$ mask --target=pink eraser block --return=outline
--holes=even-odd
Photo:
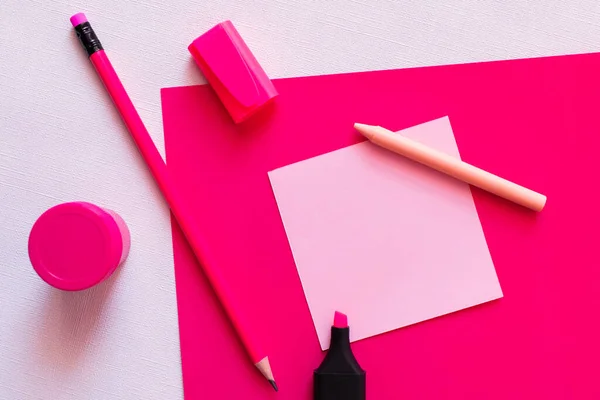
[[[130,236],[128,228],[120,216],[111,211],[86,202],[72,202],[58,205],[49,209],[40,216],[33,226],[29,237],[28,248],[30,260],[37,274],[49,284],[59,289],[72,291],[86,289],[108,278],[127,257],[130,247]]]
[[[203,73],[228,111],[234,121],[238,123],[243,121],[256,112],[269,101],[278,95],[274,86],[231,22],[227,21],[217,25],[193,41],[188,48]]]
[[[84,13],[77,13],[70,18],[70,21],[74,27],[80,24],[88,21],[87,18]]]

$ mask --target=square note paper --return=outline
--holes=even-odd
[[[351,326],[351,340],[355,341],[502,297],[502,293],[468,185],[368,142],[358,144],[281,168],[268,173],[322,349],[328,348],[331,323],[335,310],[347,313]],[[460,158],[449,120],[445,117],[403,130],[398,133]]]

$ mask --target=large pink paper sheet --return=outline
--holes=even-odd
[[[362,339],[502,297],[502,293],[468,185],[368,142],[364,142],[271,171],[269,176],[321,347],[326,350],[329,346],[331,317],[337,309],[352,317],[351,341]],[[449,119],[445,117],[402,130],[400,134],[460,159]]]
[[[168,165],[193,207],[189,212],[204,228],[223,269],[267,344],[280,391],[275,393],[245,357],[177,226],[173,230],[184,391],[187,400],[206,399],[311,399],[312,372],[323,356],[268,178],[269,171],[363,141],[351,126],[355,121],[381,125],[395,131],[448,115],[463,160],[548,195],[547,206],[539,215],[474,188],[473,196],[504,295],[501,299],[353,343],[354,352],[367,374],[368,399],[600,399],[596,365],[600,355],[600,336],[598,283],[600,279],[597,230],[600,225],[600,208],[596,206],[600,122],[597,110],[600,99],[600,54],[583,55],[275,80],[280,96],[268,109],[241,125],[234,125],[209,86],[163,89],[162,94]]]

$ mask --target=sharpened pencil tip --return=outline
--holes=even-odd
[[[269,380],[270,383],[273,388],[277,393],[278,391],[278,387],[275,381],[273,380]]]

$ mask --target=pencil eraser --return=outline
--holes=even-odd
[[[278,95],[278,92],[238,32],[230,21],[226,21],[215,26],[192,42],[188,48],[199,67],[235,122],[240,123],[258,111],[266,104]]]
[[[77,13],[70,18],[70,22],[72,23],[73,27],[77,26],[80,24],[88,21],[87,18],[84,13]]]

